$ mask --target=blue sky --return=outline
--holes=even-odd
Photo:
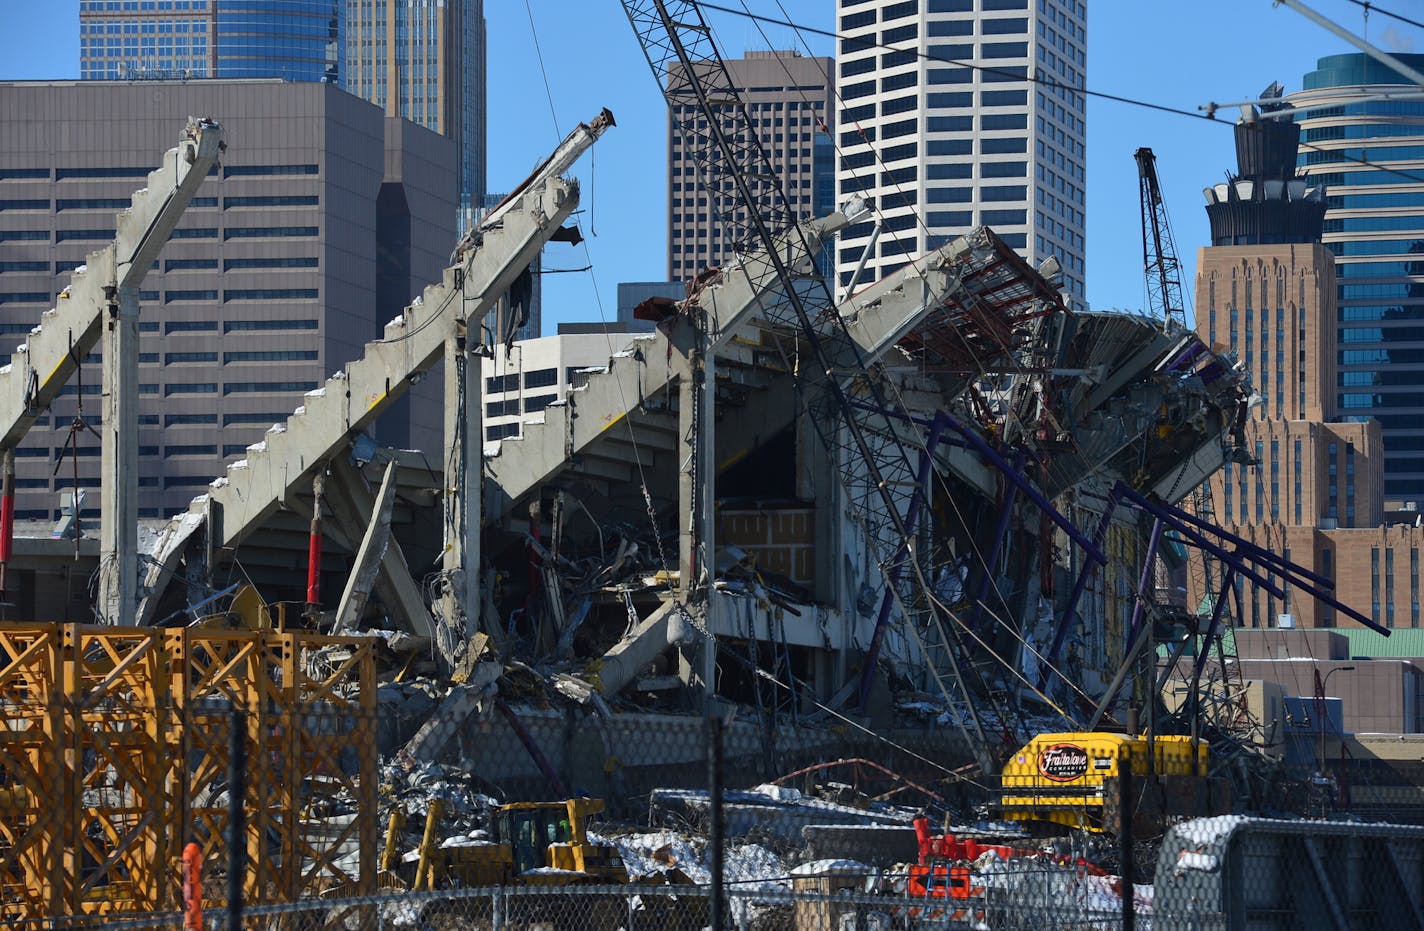
[[[593,273],[551,274],[545,278],[545,333],[561,320],[594,320],[614,317],[618,281],[659,280],[666,274],[665,115],[658,89],[618,2],[605,0],[485,0],[489,37],[489,189],[504,190],[521,180],[571,126],[608,106],[619,123],[575,169],[583,184],[582,220],[589,250],[554,244],[545,258],[548,268],[580,268],[592,261]],[[1271,0],[1088,0],[1088,89],[1191,111],[1208,102],[1250,99],[1276,79],[1293,92],[1320,56],[1352,50],[1341,40]],[[1181,259],[1189,270],[1208,234],[1201,191],[1235,165],[1230,111],[1215,123],[1092,98],[1088,108],[1087,295],[1092,307],[1140,309],[1143,299],[1137,182],[1132,152],[1143,145],[1154,148]],[[0,79],[74,78],[78,73],[77,3],[60,0],[0,0]],[[1362,9],[1347,0],[1307,0],[1314,9],[1390,51],[1424,52],[1424,32]],[[712,15],[715,38],[726,57],[771,45],[830,55],[830,40],[768,25],[765,36],[746,19]],[[780,19],[782,7],[796,21],[827,30],[834,28],[834,0],[746,0],[753,12]],[[1392,0],[1383,7],[1418,20],[1418,0]]]

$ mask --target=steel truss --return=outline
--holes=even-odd
[[[190,838],[202,846],[206,864],[217,865],[223,859],[231,711],[246,710],[248,775],[246,797],[247,895],[267,901],[291,901],[324,886],[367,892],[374,883],[376,765],[374,649],[369,639],[296,633],[30,624],[0,626],[0,702],[7,724],[0,732],[0,916],[4,921],[173,909],[181,906],[180,851]],[[350,816],[314,819],[322,801],[339,795],[349,802]],[[355,870],[336,861],[353,847],[360,853]]]

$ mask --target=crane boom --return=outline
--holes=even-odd
[[[1143,238],[1144,270],[1150,312],[1164,321],[1164,327],[1169,327],[1173,321],[1185,329],[1186,321],[1180,266],[1157,176],[1155,155],[1149,147],[1141,147],[1134,153],[1139,175]]]
[[[847,506],[858,514],[867,547],[885,572],[887,597],[892,598],[907,626],[932,631],[934,641],[926,651],[926,666],[948,701],[963,701],[969,721],[959,723],[984,772],[995,772],[978,705],[988,701],[1002,727],[1013,721],[1013,712],[997,701],[971,657],[954,616],[936,601],[919,553],[930,548],[914,546],[913,490],[920,474],[906,438],[883,425],[895,415],[907,416],[882,387],[877,364],[859,351],[825,279],[782,263],[772,243],[775,232],[795,225],[789,201],[695,0],[623,0],[624,9],[669,105],[673,121],[687,138],[702,187],[713,197],[732,250],[762,248],[772,260],[767,272],[780,280],[786,300],[777,311],[767,310],[768,322],[785,329],[810,358],[803,395],[810,409],[808,420],[835,467]],[[868,660],[861,686],[863,703],[875,665]]]

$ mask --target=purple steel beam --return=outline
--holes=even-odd
[[[1165,508],[1178,519],[1191,524],[1223,539],[1247,553],[1253,554],[1259,560],[1280,566],[1286,575],[1297,575],[1307,579],[1327,589],[1333,590],[1335,585],[1334,581],[1288,560],[1256,544],[1192,514],[1165,502],[1155,502],[1161,507]]]
[[[1163,521],[1158,517],[1153,524],[1137,592],[1137,596],[1128,633],[1124,643],[1125,659],[1131,650],[1131,645],[1135,643],[1144,618],[1148,589],[1153,577],[1153,566],[1163,530]]]
[[[1221,618],[1229,591],[1234,596],[1236,570],[1229,566],[1224,569],[1221,590],[1214,606],[1210,624],[1205,638],[1202,642],[1199,653],[1195,660],[1191,695],[1195,696],[1210,648],[1213,638],[1221,636]]]
[[[1131,502],[1158,517],[1165,517],[1175,530],[1209,551],[1276,597],[1284,599],[1283,591],[1248,567],[1242,557],[1250,560],[1267,572],[1281,577],[1290,584],[1385,636],[1391,636],[1390,629],[1376,622],[1279,566],[1273,561],[1262,560],[1257,554],[1246,551],[1231,554],[1174,518],[1163,506],[1146,498],[1132,489],[1123,486],[1125,495]],[[1293,569],[1302,569],[1291,562]]]
[[[1085,560],[1063,613],[1057,624],[1052,642],[1041,666],[1038,685],[1039,692],[1045,689],[1049,673],[1056,670],[1057,657],[1063,646],[1076,615],[1077,607],[1097,565],[1089,560]],[[1093,542],[1100,547],[1104,544],[1107,531],[1110,526],[1113,515],[1120,503],[1121,495],[1114,487],[1108,494],[1104,512],[1093,535]]]
[[[907,539],[901,541],[887,574],[886,587],[863,668],[859,690],[859,702],[862,709],[867,707],[875,670],[894,600],[894,586],[898,584],[909,555]],[[905,517],[906,534],[914,535],[925,498],[935,453],[947,425],[936,420],[931,423],[916,478],[916,483]]]
[[[971,630],[978,632],[982,618],[984,599],[988,597],[989,589],[997,569],[1017,495],[1018,486],[1011,483],[1005,490],[1004,499],[996,526],[989,556],[985,562],[984,571],[979,583],[970,624]],[[1015,470],[1021,470],[1024,464],[1025,454],[1024,450],[1018,449],[1015,454],[1014,466]]]
[[[1093,559],[1100,564],[1105,564],[1107,560],[1100,547],[1096,545],[1052,505],[1019,470],[1015,469],[995,450],[973,431],[949,414],[941,411],[935,415],[937,421],[942,419],[965,439],[971,447],[1007,476],[1019,489],[1028,498]]]
[[[1205,345],[1200,342],[1194,342],[1181,351],[1166,367],[1166,371],[1173,372],[1178,372],[1197,361],[1206,350]]]
[[[1178,521],[1151,501],[1123,485],[1124,495],[1132,506],[1138,507],[1155,517],[1164,519],[1168,526],[1191,543],[1215,556],[1226,564],[1234,566],[1240,574],[1248,578],[1274,596],[1283,599],[1285,595],[1284,591],[1267,577],[1261,574],[1244,560],[1236,556],[1194,529]],[[1264,571],[1272,572],[1268,566]]]

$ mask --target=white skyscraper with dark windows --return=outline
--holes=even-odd
[[[859,288],[977,225],[988,225],[1032,262],[1057,257],[1073,308],[1084,308],[1085,204],[1085,98],[1081,92],[1086,74],[1086,6],[1084,0],[839,0],[837,79],[838,198],[861,194],[872,201],[876,214],[842,233],[837,256],[838,285],[846,288],[869,243],[876,218],[882,230],[857,282]]]

